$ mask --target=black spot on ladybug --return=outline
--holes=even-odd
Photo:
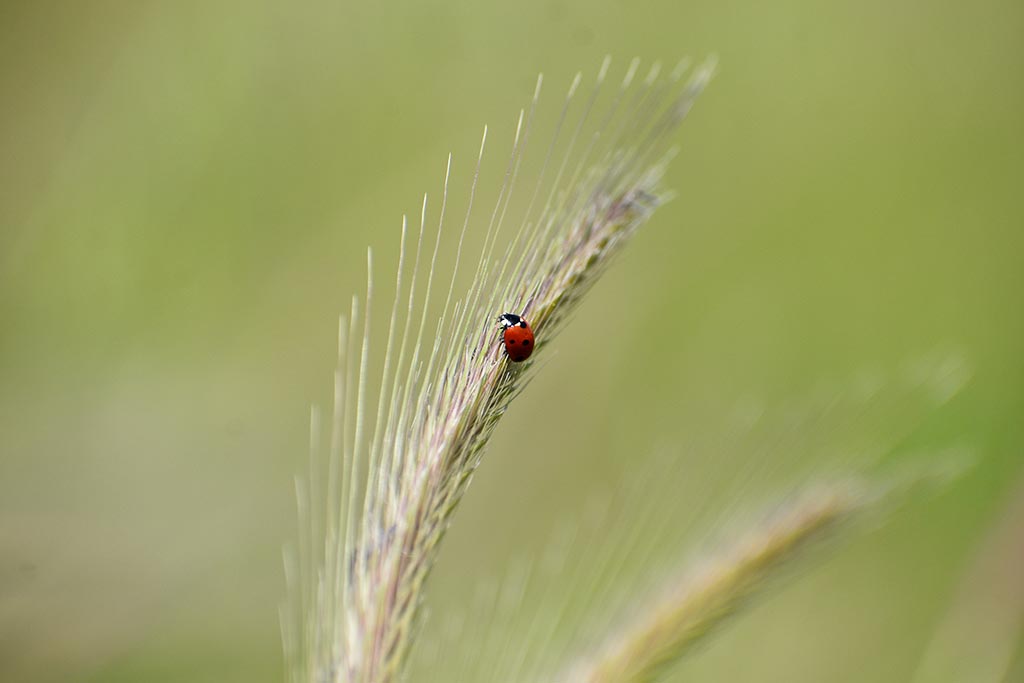
[[[515,340],[514,339],[510,339],[506,341],[507,346],[508,345],[513,345],[515,344]]]
[[[530,340],[528,339],[524,340],[523,340],[522,344],[523,346],[527,346],[530,345]]]

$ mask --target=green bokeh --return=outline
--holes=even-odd
[[[718,53],[721,69],[679,135],[682,152],[668,174],[678,198],[660,212],[590,297],[538,377],[510,412],[455,522],[431,588],[439,610],[468,584],[493,574],[625,469],[692,436],[688,431],[746,396],[782,403],[817,383],[944,347],[967,357],[975,376],[962,395],[908,438],[912,447],[966,443],[980,464],[948,492],[907,506],[886,528],[861,538],[791,588],[775,593],[684,667],[690,680],[907,681],[986,529],[1002,508],[1024,461],[1024,305],[1024,172],[1024,5],[1018,2],[696,3],[293,3],[255,2],[5,3],[0,8],[0,575],[0,679],[15,681],[281,681],[277,610],[284,589],[278,549],[294,527],[291,479],[305,460],[309,404],[329,399],[336,318],[364,282],[364,247],[372,244],[385,274],[394,264],[400,215],[417,213],[422,191],[437,193],[449,150],[463,182],[484,122],[506,140],[540,70],[546,74],[551,109],[577,68],[593,74],[603,57],[665,59]],[[711,448],[693,462],[694,478],[720,466]],[[898,428],[867,422],[883,441]]]

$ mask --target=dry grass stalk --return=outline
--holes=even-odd
[[[612,634],[601,650],[577,664],[572,671],[559,679],[576,683],[639,683],[657,680],[692,647],[739,609],[788,563],[814,541],[831,536],[835,529],[859,515],[874,498],[866,495],[862,487],[850,483],[819,488],[793,500],[723,553],[707,560],[700,569],[671,580],[663,592],[644,606],[622,630]]]
[[[568,673],[554,680],[576,683],[641,683],[661,680],[671,668],[718,627],[789,570],[809,547],[836,541],[843,533],[866,526],[865,522],[878,523],[913,495],[938,491],[960,477],[974,462],[969,452],[958,448],[930,454],[929,458],[869,479],[848,477],[829,483],[821,482],[785,500],[773,512],[722,551],[705,559],[696,569],[671,577],[654,599],[642,602],[619,629],[610,632],[600,648],[579,660]]]

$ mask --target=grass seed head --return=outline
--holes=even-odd
[[[415,239],[403,218],[400,254],[381,376],[369,377],[370,321],[374,313],[372,262],[368,255],[368,282],[363,312],[354,298],[350,315],[339,324],[339,355],[330,443],[326,466],[319,465],[315,438],[309,485],[299,490],[302,539],[290,571],[296,600],[284,623],[298,623],[285,638],[295,680],[379,683],[396,680],[411,643],[423,587],[445,532],[501,416],[532,375],[535,362],[609,263],[664,199],[661,180],[671,152],[673,132],[711,76],[710,63],[687,74],[686,64],[664,77],[656,64],[642,80],[635,59],[618,85],[608,83],[609,60],[605,60],[575,121],[569,115],[583,89],[579,74],[568,91],[554,135],[526,202],[513,202],[541,90],[541,78],[529,108],[520,113],[510,157],[496,203],[483,221],[473,208],[488,134],[485,128],[469,194],[469,204],[459,230],[452,273],[441,275],[437,259],[448,230],[449,157],[436,229],[424,202]],[[514,365],[501,353],[492,319],[506,309],[529,318],[539,344],[529,361]],[[484,231],[469,287],[460,289],[460,270],[469,258],[464,249],[468,230]],[[367,396],[370,383],[379,388],[375,407]],[[520,228],[505,239],[502,227],[511,222]],[[446,291],[443,303],[434,302],[439,291]]]

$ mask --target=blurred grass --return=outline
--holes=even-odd
[[[506,138],[539,70],[547,73],[546,109],[553,110],[576,69],[595,70],[604,54],[649,59],[720,53],[720,73],[683,128],[681,157],[669,172],[679,199],[659,213],[558,343],[559,353],[508,417],[451,533],[431,590],[438,610],[470,581],[491,574],[636,458],[683,439],[748,395],[770,403],[802,394],[819,381],[946,346],[965,354],[976,378],[961,397],[909,439],[907,448],[965,440],[979,450],[981,464],[951,492],[913,507],[794,586],[772,597],[684,667],[691,680],[907,681],[976,546],[1024,459],[1022,197],[1019,192],[1024,112],[1024,8],[1018,3],[666,3],[408,3],[384,7],[250,2],[3,4],[0,8],[0,582],[0,679],[41,681],[281,680],[276,607],[283,588],[277,549],[292,527],[291,475],[305,455],[307,403],[328,396],[336,315],[361,283],[364,246],[371,242],[384,265],[394,258],[401,212],[415,213],[424,189],[436,197],[449,148],[463,180],[483,122]],[[718,460],[709,454],[691,464],[694,479],[716,472]],[[900,429],[884,420],[863,426],[883,440]],[[595,336],[593,317],[614,321]],[[812,454],[789,466],[812,470]]]

